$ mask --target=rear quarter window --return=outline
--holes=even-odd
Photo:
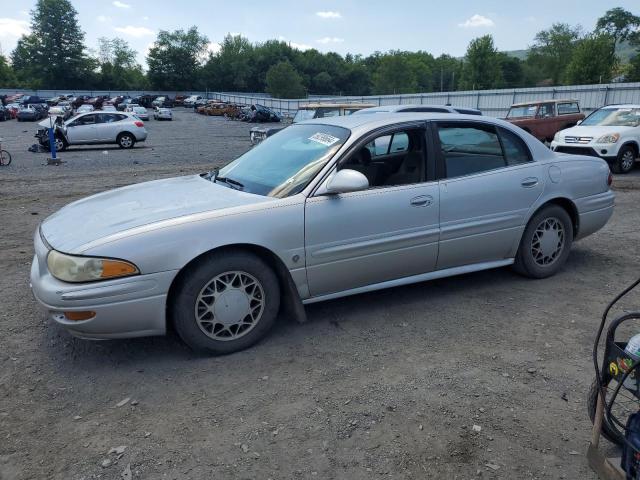
[[[563,115],[580,113],[580,110],[578,105],[579,104],[571,102],[573,103],[559,103],[557,106],[558,115]]]

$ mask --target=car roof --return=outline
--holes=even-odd
[[[536,105],[546,103],[562,103],[569,102],[580,103],[575,99],[546,99],[542,100],[536,100],[525,102],[521,102],[512,104],[511,107],[517,107],[531,105]]]
[[[372,103],[336,103],[332,102],[326,103],[321,103],[313,103],[303,104],[299,105],[298,109],[306,109],[329,108],[359,108],[363,109],[368,108],[375,107],[376,105]]]
[[[612,104],[601,107],[602,109],[625,108],[633,108],[635,109],[640,108],[640,105],[636,104]]]
[[[373,115],[355,115],[328,117],[302,121],[297,123],[298,125],[309,124],[319,124],[339,126],[353,130],[363,127],[372,128],[376,128],[394,124],[415,121],[440,120],[444,121],[459,120],[479,121],[503,125],[512,125],[512,124],[491,117],[443,112],[406,112],[401,115],[391,112],[380,112],[379,114]]]

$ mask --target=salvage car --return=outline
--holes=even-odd
[[[149,116],[148,111],[145,107],[139,106],[135,106],[131,108],[131,112],[138,118],[141,120],[148,121],[150,117]]]
[[[78,113],[84,113],[91,112],[95,110],[94,106],[90,104],[83,104],[79,106],[76,111]]]
[[[608,162],[613,172],[627,174],[633,169],[640,152],[640,105],[628,104],[626,105],[609,105],[596,110],[577,126],[558,132],[555,136],[551,145],[552,150],[562,153],[596,156],[602,158]]]
[[[548,100],[532,102],[518,103],[511,106],[506,118],[511,123],[518,126],[543,142],[551,142],[558,131],[572,127],[584,119],[584,115],[581,111],[577,100],[565,100]]]
[[[29,121],[35,121],[47,117],[47,111],[43,104],[30,104],[22,106],[18,112],[17,117],[18,122]]]
[[[172,111],[170,108],[158,107],[154,110],[153,116],[155,120],[167,120],[172,121],[173,117]]]
[[[53,116],[55,117],[59,116],[63,118],[63,120],[66,120],[71,117],[72,113],[72,111],[70,107],[64,107],[59,104],[56,106],[51,106],[48,112],[49,116]]]
[[[305,121],[291,126],[256,146],[223,168],[202,174],[145,182],[102,193],[71,203],[43,221],[34,234],[35,253],[30,276],[33,293],[52,320],[77,336],[89,339],[122,338],[164,334],[171,327],[194,349],[223,354],[249,347],[268,333],[280,311],[303,321],[305,304],[486,269],[511,266],[527,277],[542,278],[555,274],[565,265],[573,242],[594,233],[607,223],[615,207],[607,163],[595,157],[558,155],[524,131],[502,120],[469,115],[416,113],[342,116]]]
[[[63,123],[61,119],[56,120],[54,138],[57,151],[62,151],[73,145],[108,144],[115,144],[124,149],[133,148],[136,142],[144,142],[147,137],[147,132],[142,121],[132,113],[118,112],[104,112],[96,111],[77,115]],[[35,135],[42,147],[49,148],[49,138],[48,134],[49,120],[39,123],[39,128]]]

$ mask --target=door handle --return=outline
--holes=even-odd
[[[410,202],[411,206],[422,207],[431,205],[432,201],[433,201],[433,197],[428,195],[424,195],[422,196],[418,196],[411,199]]]
[[[538,178],[534,177],[530,177],[523,179],[521,182],[522,187],[526,188],[530,188],[536,186],[538,183]]]

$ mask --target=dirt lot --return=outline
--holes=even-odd
[[[45,167],[46,154],[27,153],[35,124],[0,122],[0,135],[13,155],[13,165],[0,170],[0,290],[2,294],[0,350],[0,479],[307,479],[431,478],[438,479],[504,478],[596,479],[584,457],[590,433],[584,398],[593,375],[590,360],[591,344],[603,306],[616,292],[639,275],[640,177],[620,179],[615,216],[603,231],[576,244],[562,273],[542,282],[524,279],[504,268],[308,306],[309,322],[301,325],[282,321],[267,339],[248,351],[220,358],[197,357],[173,337],[95,343],[77,340],[44,319],[29,291],[28,276],[32,253],[32,236],[38,222],[68,202],[102,190],[159,177],[200,172],[227,162],[248,147],[248,125],[177,111],[174,123],[148,122],[149,141],[129,152],[114,147],[78,148],[62,153],[63,167]]]

